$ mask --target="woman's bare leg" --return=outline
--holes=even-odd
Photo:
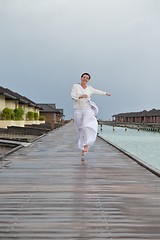
[[[84,152],[87,153],[89,149],[88,145],[85,145],[84,148]]]

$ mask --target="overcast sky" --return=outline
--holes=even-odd
[[[0,85],[17,92],[29,98],[36,103],[55,103],[57,108],[63,108],[66,119],[73,118],[72,101],[70,95],[72,84],[80,82],[80,75],[84,72],[89,72],[92,78],[89,84],[94,87],[101,90],[107,91],[112,93],[112,97],[98,96],[93,96],[92,100],[96,102],[99,108],[99,118],[110,119],[114,113],[148,110],[153,108],[160,109],[160,0],[0,0]]]

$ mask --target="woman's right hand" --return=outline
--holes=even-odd
[[[80,96],[79,95],[79,99],[84,98],[88,98],[88,95],[84,94]]]

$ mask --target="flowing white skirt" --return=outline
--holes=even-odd
[[[74,120],[78,133],[79,137],[78,141],[78,145],[79,149],[84,150],[84,146],[86,145],[89,147],[91,147],[94,143],[96,140],[98,128],[98,125],[97,120],[95,116],[95,112],[90,108],[91,109],[81,110],[75,110],[74,115]]]

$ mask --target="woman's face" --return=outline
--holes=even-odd
[[[83,83],[87,83],[90,79],[89,76],[85,74],[85,76],[84,74],[81,78],[81,80]]]

